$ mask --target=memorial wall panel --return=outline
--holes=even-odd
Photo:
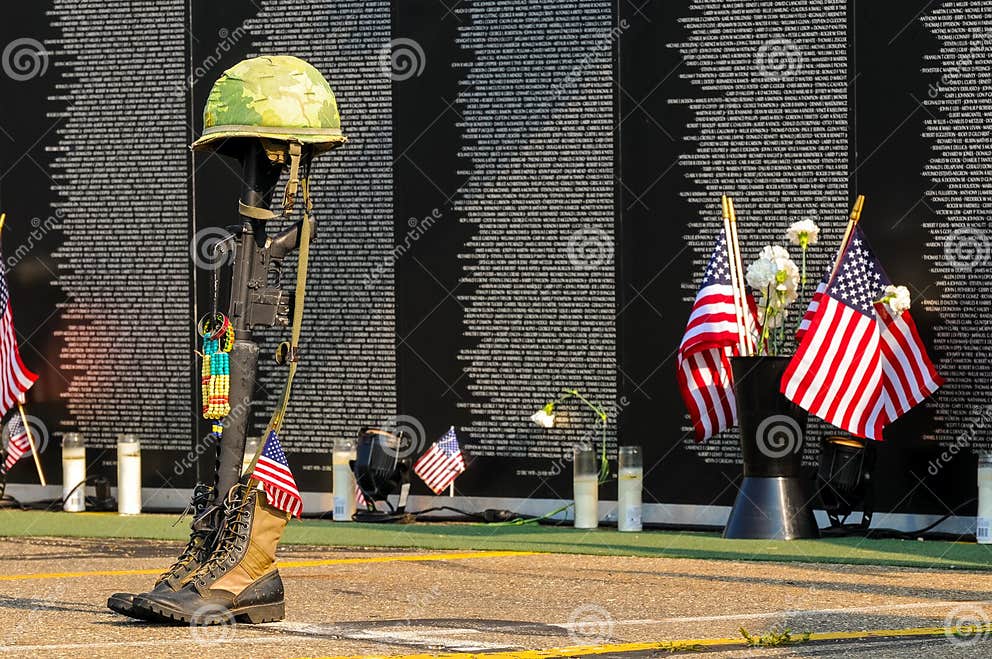
[[[610,412],[607,446],[644,445],[646,502],[697,506],[688,513],[648,513],[675,522],[732,502],[741,468],[733,431],[696,445],[675,381],[675,353],[719,223],[719,194],[735,196],[746,263],[797,219],[814,219],[824,231],[809,257],[810,289],[831,261],[855,194],[867,195],[863,227],[892,279],[913,291],[915,318],[947,385],[931,400],[893,425],[879,448],[878,509],[903,513],[974,513],[975,448],[991,445],[983,366],[989,361],[988,133],[992,12],[982,1],[813,0],[632,2],[467,0],[455,6],[429,1],[133,2],[123,6],[52,0],[17,7],[18,20],[2,25],[4,102],[0,108],[0,206],[9,213],[3,250],[24,358],[41,375],[28,404],[52,436],[42,458],[52,477],[58,475],[58,436],[73,429],[87,436],[92,471],[112,475],[115,434],[134,431],[145,442],[147,487],[189,487],[213,462],[199,415],[193,320],[210,305],[210,272],[193,268],[202,238],[235,221],[240,172],[223,156],[189,153],[209,87],[224,69],[246,56],[286,52],[306,58],[326,75],[338,97],[347,145],[319,160],[313,174],[317,219],[300,368],[283,440],[303,490],[327,491],[331,443],[369,424],[399,423],[413,430],[420,450],[454,424],[469,462],[456,490],[467,497],[569,498],[570,445],[593,436],[593,417],[580,405],[563,407],[560,428],[538,429],[528,418],[563,387],[576,388]],[[267,357],[285,332],[260,331],[263,358],[254,425],[258,431],[271,410],[283,375]],[[813,422],[803,457],[811,474],[827,425]],[[34,475],[24,462],[11,480],[30,483]]]

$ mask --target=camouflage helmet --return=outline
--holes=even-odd
[[[291,56],[263,56],[242,61],[224,72],[213,85],[204,108],[202,136],[191,145],[193,150],[214,148],[228,137],[253,137],[312,145],[315,154],[340,146],[346,140],[341,131],[340,118],[335,97],[328,83],[317,69],[301,59]]]

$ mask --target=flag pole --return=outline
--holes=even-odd
[[[745,340],[746,330],[744,324],[745,316],[743,310],[741,292],[738,287],[738,280],[736,271],[735,242],[733,237],[729,204],[729,197],[721,194],[722,217],[726,242],[731,283],[733,294],[738,337],[738,348],[741,355],[747,355],[748,345]]]
[[[741,303],[741,311],[744,340],[744,356],[752,356],[756,351],[756,347],[752,342],[752,338],[747,323],[748,313],[745,281],[740,252],[737,228],[737,219],[732,197],[727,196],[727,204],[730,230],[733,244],[733,257],[737,281],[735,286],[739,292]]]
[[[42,486],[47,486],[47,482],[42,468],[30,424],[28,423],[23,404],[19,399],[17,406],[28,440],[38,475]]]
[[[18,399],[18,409],[32,453],[33,458],[41,485],[47,487],[47,482],[42,468],[30,425],[27,420],[23,405],[24,399],[22,394]],[[0,232],[2,232],[6,217],[6,212],[0,213]]]
[[[849,219],[841,245],[836,256],[830,277],[830,282],[832,282],[835,275],[840,264],[843,254],[846,249],[854,229],[859,222],[863,208],[865,199],[865,195],[858,195],[850,212]]]

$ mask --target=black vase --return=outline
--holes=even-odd
[[[803,449],[806,438],[807,412],[780,394],[780,382],[790,360],[785,357],[732,357],[731,362],[743,460],[743,480],[723,533],[724,538],[773,539],[818,538],[819,530],[813,514],[810,490],[801,475]]]

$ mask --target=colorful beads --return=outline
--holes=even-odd
[[[203,361],[201,371],[202,416],[207,419],[220,420],[231,413],[229,398],[230,378],[229,353],[234,343],[234,330],[228,318],[222,314],[217,314],[214,318],[203,318],[198,325],[198,330],[203,338]]]

